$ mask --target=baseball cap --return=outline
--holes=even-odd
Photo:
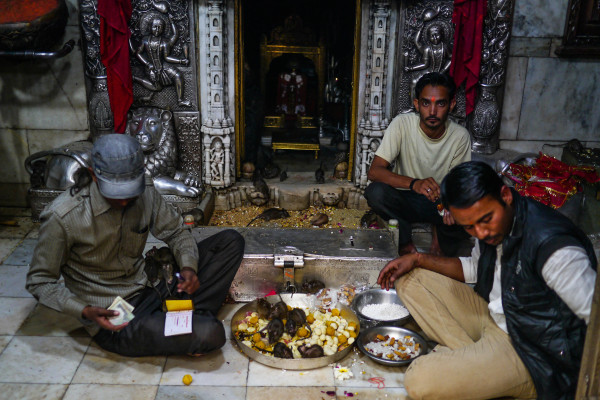
[[[144,169],[144,156],[141,147],[136,139],[126,134],[108,134],[100,137],[95,141],[92,150],[92,160],[93,170],[96,177],[99,190],[104,197],[111,199],[127,199],[136,197],[143,193],[145,188]]]

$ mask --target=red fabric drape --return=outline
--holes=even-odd
[[[98,14],[100,18],[100,45],[101,59],[107,70],[107,81],[109,98],[114,120],[114,130],[118,133],[125,132],[127,113],[133,101],[132,78],[129,56],[129,39],[131,34],[128,25],[132,12],[131,0],[98,0]]]
[[[515,183],[515,188],[521,195],[529,197],[554,208],[562,207],[567,200],[574,194],[581,190],[581,183],[586,182],[592,184],[600,182],[600,176],[593,166],[572,166],[547,155],[540,153],[534,166],[529,166],[511,163],[508,170],[503,173]]]
[[[479,77],[481,58],[483,26],[484,18],[487,12],[487,0],[454,0],[454,8],[452,21],[455,25],[454,44],[450,72],[457,86],[459,86],[466,81],[466,115],[470,114],[474,110],[476,94],[476,87]]]

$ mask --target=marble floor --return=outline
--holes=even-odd
[[[24,288],[25,279],[38,235],[38,224],[31,222],[30,209],[0,208],[0,395],[0,399],[42,399],[87,400],[119,398],[134,400],[157,399],[272,399],[276,398],[311,399],[403,399],[407,397],[403,386],[404,368],[385,367],[371,361],[355,348],[340,364],[351,369],[355,377],[342,381],[335,379],[332,366],[307,371],[295,371],[270,368],[248,359],[230,338],[222,349],[202,357],[161,357],[127,358],[105,352],[93,343],[76,319],[64,315],[40,305]],[[218,316],[227,328],[235,311],[241,304],[225,305]],[[185,386],[181,380],[186,373],[194,377],[191,385]],[[379,384],[372,383],[371,378],[378,378]],[[157,243],[148,242],[149,247]]]

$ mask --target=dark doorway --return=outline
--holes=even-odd
[[[352,85],[355,50],[356,1],[341,0],[319,1],[242,0],[240,4],[241,24],[241,46],[243,53],[243,105],[237,109],[244,112],[244,127],[239,129],[243,135],[242,162],[251,161],[260,168],[266,163],[275,163],[289,174],[314,172],[322,163],[327,175],[332,175],[334,166],[343,158],[342,153],[348,155],[350,148]]]

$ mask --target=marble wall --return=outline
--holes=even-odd
[[[24,167],[24,161],[30,154],[62,145],[77,140],[86,139],[88,135],[87,107],[81,51],[77,44],[72,52],[63,58],[53,60],[31,61],[18,61],[5,58],[0,64],[0,158],[2,165],[0,172],[0,206],[27,206],[26,196],[29,185],[29,176]],[[61,45],[71,38],[78,42],[80,36],[77,12],[77,0],[67,0],[70,17]]]
[[[600,116],[598,102],[600,95],[600,60],[569,59],[559,58],[554,54],[556,47],[560,46],[567,16],[567,2],[539,0],[515,0],[514,18],[500,130],[500,149],[536,152],[542,151],[560,157],[563,148],[557,146],[575,138],[592,147],[600,147]]]
[[[500,131],[500,149],[537,152],[541,150],[560,156],[561,148],[544,145],[558,145],[576,137],[589,146],[600,147],[600,116],[598,104],[600,97],[600,61],[561,59],[554,56],[554,49],[561,43],[567,12],[567,2],[539,0],[515,0],[515,12]],[[29,177],[23,166],[24,161],[30,154],[62,145],[77,140],[85,139],[89,136],[81,49],[77,45],[74,50],[64,58],[50,61],[27,62],[3,61],[0,65],[0,160],[4,161],[0,173],[0,206],[26,206]],[[77,0],[67,0],[71,17],[62,43],[69,39],[78,40],[80,35],[77,19]]]

